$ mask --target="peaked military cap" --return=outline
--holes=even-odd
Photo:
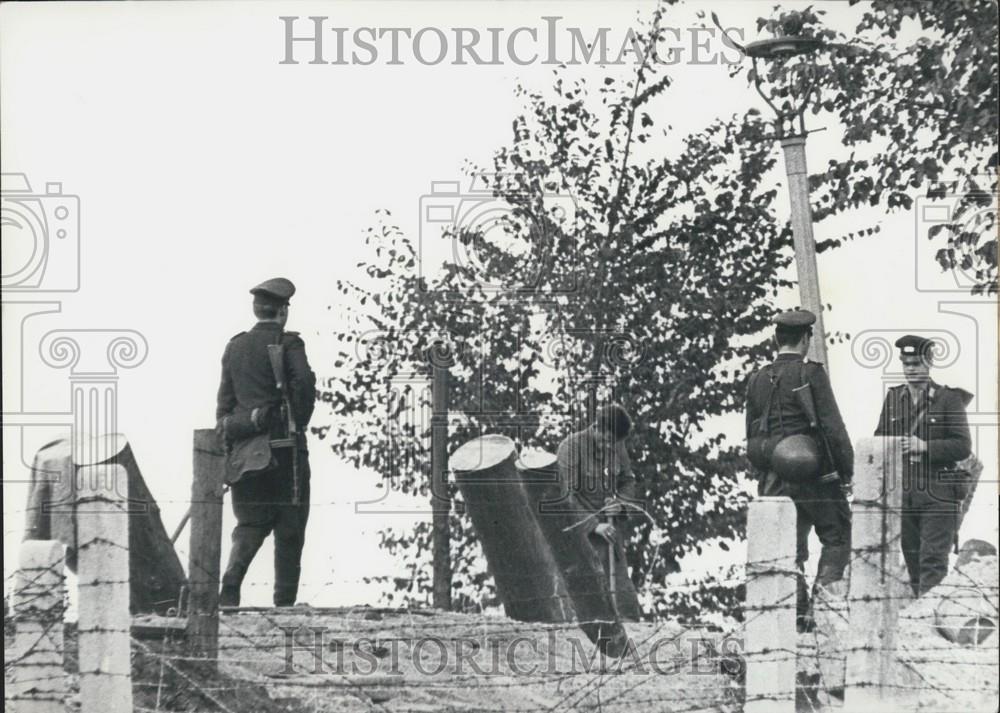
[[[935,342],[931,339],[914,335],[906,335],[896,340],[895,345],[900,351],[900,357],[917,356],[928,358],[932,356],[932,352]]]
[[[290,280],[280,277],[267,280],[252,288],[249,292],[255,296],[255,302],[269,302],[281,304],[287,304],[295,292],[295,286]]]
[[[791,310],[779,314],[773,318],[773,322],[776,326],[793,329],[801,329],[806,328],[814,324],[816,320],[816,316],[811,312],[807,310]]]

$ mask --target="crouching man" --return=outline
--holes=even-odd
[[[635,504],[636,480],[632,472],[624,441],[632,429],[631,419],[622,406],[613,404],[599,409],[592,424],[585,429],[571,434],[562,441],[557,452],[558,471],[564,492],[568,492],[580,514],[584,517],[589,539],[602,558],[619,615],[623,620],[638,621],[641,614],[636,589],[628,573],[625,547],[627,524],[637,511],[624,504]]]

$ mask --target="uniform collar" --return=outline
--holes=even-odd
[[[282,331],[282,326],[275,322],[257,322],[251,329],[261,331]]]
[[[932,380],[929,379],[927,382],[914,388],[907,383],[903,383],[904,391],[910,398],[912,402],[915,393],[917,396],[917,402],[925,398],[929,401],[933,399],[938,393],[941,387]]]
[[[797,353],[791,352],[785,352],[777,354],[775,361],[803,361],[804,357]]]

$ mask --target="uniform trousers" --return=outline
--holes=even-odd
[[[909,487],[905,480],[902,496],[901,533],[901,544],[912,590],[915,596],[922,595],[941,582],[947,576],[950,551],[955,541],[959,520],[958,513],[959,503],[955,500],[935,497],[936,493],[931,493]]]
[[[843,578],[850,557],[851,547],[851,516],[850,507],[838,482],[824,483],[814,480],[803,483],[791,483],[781,480],[772,472],[768,472],[759,484],[758,492],[759,496],[786,496],[791,498],[796,508],[796,565],[800,573],[797,579],[797,613],[800,618],[808,615],[810,599],[804,576],[804,565],[809,556],[808,541],[810,531],[814,528],[821,544],[821,551],[815,584],[826,586]]]
[[[292,478],[291,453],[289,449],[274,450],[279,465],[274,471],[247,476],[231,486],[232,505],[237,524],[232,533],[232,548],[222,582],[220,606],[239,606],[242,582],[251,563],[267,536],[274,532],[274,574],[275,578],[273,600],[275,606],[292,606],[297,598],[300,575],[300,563],[309,511],[310,473],[307,453],[301,450],[298,455],[299,481],[299,505],[292,504]]]

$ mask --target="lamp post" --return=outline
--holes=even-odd
[[[804,70],[809,81],[812,67],[809,57],[824,48],[824,42],[815,38],[784,35],[749,43],[742,49],[753,61],[755,88],[776,114],[775,133],[783,149],[789,185],[794,250],[801,305],[817,315],[808,355],[810,359],[824,363],[828,369],[824,324],[810,202],[805,148],[807,135],[803,116],[814,88],[808,84],[798,104],[791,97],[779,107],[773,97],[764,90],[758,64],[771,61],[785,62],[796,57],[803,58],[800,63],[792,65],[791,69]]]

